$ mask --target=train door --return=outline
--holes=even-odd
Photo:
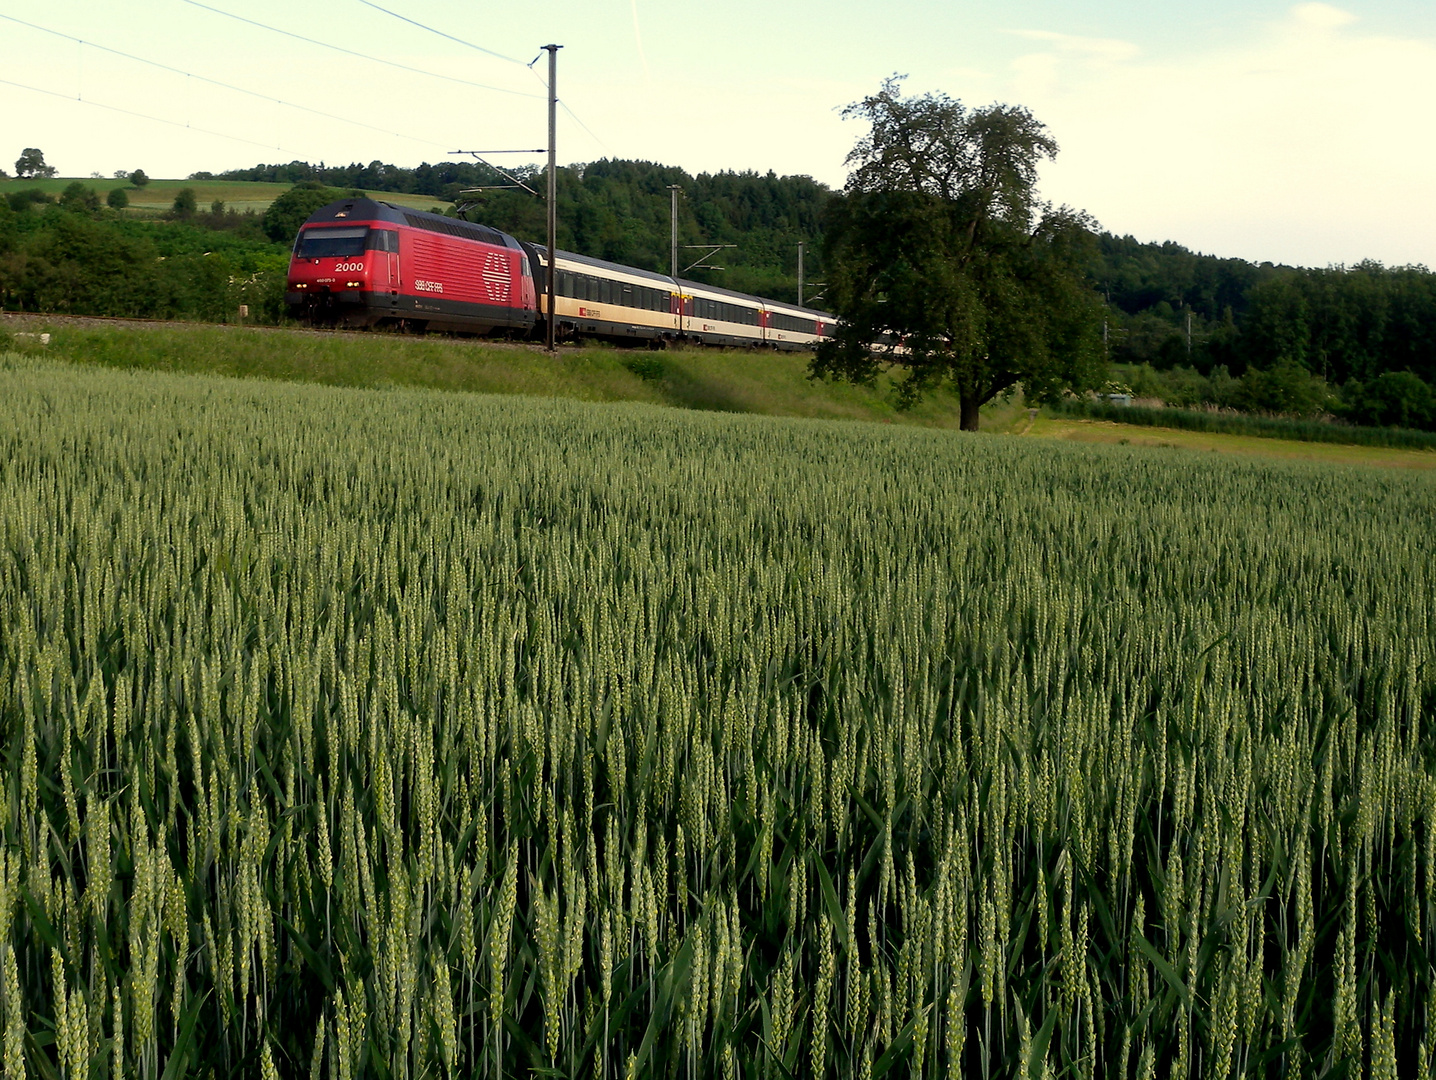
[[[693,315],[693,299],[691,295],[678,293],[670,293],[671,313],[677,316],[677,328],[681,334],[686,333],[688,326],[688,321]]]
[[[386,231],[385,240],[385,259],[387,266],[387,279],[389,292],[396,297],[400,289],[399,243],[399,233],[395,231]]]

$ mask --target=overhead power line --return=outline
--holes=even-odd
[[[558,107],[563,109],[588,135],[606,151],[612,154],[611,150],[603,140],[587,126],[581,118],[562,99],[558,99],[556,103]],[[546,85],[543,79],[533,67],[543,55],[542,50],[539,55],[526,66],[542,85]]]
[[[29,28],[165,71],[194,79],[241,94],[390,136],[430,146],[439,147],[447,144],[385,129],[362,121],[355,120],[281,99],[205,76],[185,71],[167,64],[132,54],[0,13],[1,18]]]
[[[588,127],[578,115],[564,102],[561,99],[558,104],[582,129],[602,147],[611,154],[613,152],[604,141]]]
[[[6,79],[0,77],[0,83],[68,101],[75,102],[176,127],[269,149],[283,150],[283,147],[192,125],[89,99],[75,97],[70,95]]]
[[[184,0],[184,2],[207,11],[274,33],[310,44],[407,72],[462,85],[528,98],[538,99],[542,96],[449,76],[397,63],[272,26],[202,3],[198,0]]]
[[[521,62],[513,58],[439,30],[426,24],[405,16],[372,2],[372,0],[358,0],[358,2],[392,17],[444,38],[480,52],[519,66]]]

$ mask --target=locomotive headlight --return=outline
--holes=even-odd
[[[307,283],[300,282],[298,283],[294,283],[294,288],[300,290],[309,288]]]
[[[357,288],[361,287],[362,281],[352,280],[346,283],[348,288]]]

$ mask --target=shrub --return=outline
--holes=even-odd
[[[59,205],[69,210],[84,212],[93,212],[98,210],[101,204],[97,192],[80,181],[75,181],[68,185],[60,196]]]
[[[193,188],[186,187],[180,189],[176,194],[172,206],[172,214],[181,219],[188,219],[194,215],[197,208],[196,195]]]
[[[1365,383],[1353,379],[1343,388],[1341,412],[1349,419],[1358,424],[1388,425],[1429,430],[1436,428],[1436,391],[1418,376],[1408,371],[1384,372]]]
[[[28,188],[19,191],[7,193],[6,199],[11,209],[18,213],[28,209],[34,205],[52,202],[51,196],[39,188]]]

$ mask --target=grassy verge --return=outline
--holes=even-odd
[[[1090,402],[1069,402],[1058,408],[1058,414],[1113,422],[1125,425],[1187,430],[1207,433],[1379,447],[1436,450],[1436,433],[1396,428],[1364,427],[1326,422],[1173,408],[1150,408],[1138,406],[1115,406]]]
[[[1127,445],[1185,451],[1217,452],[1273,459],[1332,464],[1363,465],[1415,469],[1436,469],[1436,451],[1390,447],[1349,445],[1288,439],[1119,424],[1112,421],[1077,418],[1045,413],[1030,423],[1025,416],[1010,428],[1014,434],[1079,442]]]
[[[458,391],[568,397],[594,401],[638,401],[690,409],[812,418],[851,419],[948,428],[958,428],[959,416],[955,397],[941,392],[911,411],[899,412],[885,380],[872,388],[809,381],[806,355],[708,350],[651,351],[600,346],[566,347],[553,357],[532,346],[432,336],[419,338],[383,334],[333,333],[178,324],[79,324],[22,316],[0,327],[52,335],[48,353],[62,359],[119,368],[218,374],[355,387],[415,386]],[[1000,431],[1008,426],[1010,409],[997,408],[989,425]]]

